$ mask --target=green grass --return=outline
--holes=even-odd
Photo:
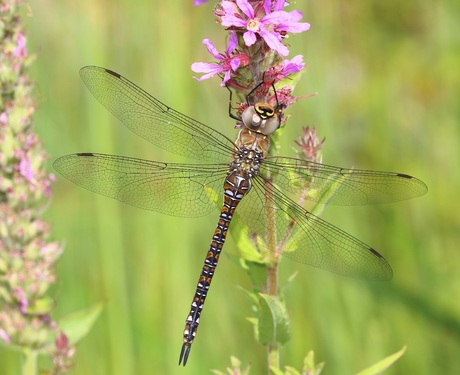
[[[391,282],[380,284],[351,280],[288,261],[283,262],[281,278],[300,272],[287,292],[287,306],[292,318],[293,338],[282,350],[282,364],[300,367],[304,356],[312,348],[318,361],[326,361],[325,374],[352,374],[407,345],[407,352],[387,374],[452,374],[460,372],[460,305],[457,298],[460,281],[459,223],[458,212],[460,142],[458,92],[460,85],[460,45],[459,6],[447,1],[343,1],[297,2],[312,26],[309,32],[290,38],[291,56],[302,53],[309,67],[295,91],[298,96],[318,91],[320,95],[294,104],[282,140],[281,154],[292,155],[293,140],[300,136],[302,126],[314,125],[325,138],[324,163],[343,166],[397,171],[414,175],[428,183],[429,195],[412,201],[375,207],[329,207],[323,217],[378,249],[392,264],[395,276]],[[265,351],[253,339],[252,326],[244,319],[251,314],[249,302],[235,287],[250,285],[246,274],[223,255],[208,298],[198,334],[186,370],[177,366],[183,327],[198,276],[217,218],[217,213],[200,219],[182,219],[139,210],[90,193],[59,177],[46,218],[53,225],[55,238],[66,242],[64,254],[58,266],[57,317],[104,300],[107,306],[91,333],[79,344],[75,374],[206,374],[210,368],[225,369],[232,354],[252,364],[253,374],[266,373]],[[170,161],[179,160],[134,135],[97,103],[81,82],[77,72],[83,65],[99,65],[118,71],[167,104],[234,137],[233,122],[227,118],[227,92],[219,88],[219,80],[196,83],[189,68],[192,62],[211,60],[200,40],[209,37],[222,49],[225,32],[214,23],[210,4],[193,9],[190,1],[177,2],[127,1],[100,1],[60,2],[47,0],[31,3],[32,15],[28,20],[29,49],[39,55],[33,69],[40,106],[35,123],[52,159],[73,152],[94,151]],[[0,352],[1,374],[18,374],[18,356]],[[231,240],[223,253],[236,252]]]

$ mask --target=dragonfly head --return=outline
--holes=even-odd
[[[261,133],[265,135],[270,135],[278,129],[280,125],[280,118],[277,109],[267,103],[263,102],[259,102],[254,105],[247,107],[243,112],[241,117],[243,124],[249,129]]]

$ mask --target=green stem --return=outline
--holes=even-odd
[[[37,364],[38,352],[32,349],[25,349],[24,348],[23,353],[22,375],[36,375],[37,373]]]
[[[279,345],[278,343],[274,343],[267,346],[268,362],[269,369],[268,367],[268,373],[270,374],[272,373],[271,369],[278,369],[279,371],[279,357],[280,359]]]
[[[272,200],[273,192],[271,182],[265,183],[266,203],[266,210],[268,229],[267,236],[267,240],[269,251],[267,255],[270,259],[267,266],[267,282],[266,286],[267,294],[274,296],[278,296],[279,287],[278,286],[278,261],[279,255],[276,251],[276,220],[275,211],[273,207],[273,198]],[[268,372],[270,374],[273,368],[279,369],[279,357],[280,359],[279,344],[275,341],[268,344],[267,348]]]
[[[267,345],[268,365],[268,373],[270,374],[274,368],[279,369],[280,361],[280,350],[279,343],[275,341]],[[278,287],[278,261],[272,266],[268,267],[267,272],[267,290],[269,295],[277,296],[279,288]]]

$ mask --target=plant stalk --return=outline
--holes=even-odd
[[[22,375],[37,375],[37,365],[38,353],[36,350],[30,349],[26,348],[28,349],[24,349],[23,354],[23,356]]]
[[[271,181],[265,181],[265,189],[267,224],[268,229],[267,236],[268,252],[267,257],[269,257],[269,261],[267,267],[267,282],[265,287],[267,294],[274,296],[278,296],[279,287],[278,286],[278,265],[279,255],[276,251],[276,221],[275,210],[273,206],[273,186]],[[279,369],[280,357],[279,344],[275,340],[267,345],[268,374],[272,373],[272,369]]]

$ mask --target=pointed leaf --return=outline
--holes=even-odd
[[[59,321],[59,327],[67,336],[71,345],[78,343],[83,337],[87,335],[90,330],[102,311],[104,303],[99,303],[95,305],[85,309],[83,309],[68,315]]]
[[[282,288],[283,292],[287,290],[290,286],[294,280],[298,273],[296,270],[288,279],[287,279]]]
[[[39,299],[38,299],[32,304],[27,308],[27,313],[33,315],[44,315],[49,313],[52,309],[54,305],[54,302],[52,298],[48,297],[44,297]]]
[[[230,233],[237,246],[239,250],[240,256],[245,260],[250,262],[259,263],[264,263],[264,259],[261,253],[259,252],[257,247],[249,234],[247,227],[237,214],[232,218],[235,223],[232,227]],[[261,239],[257,236],[257,242]]]
[[[324,362],[318,363],[320,364],[315,364],[314,356],[314,352],[312,350],[308,352],[308,353],[304,360],[303,369],[303,374],[314,375],[320,375],[321,372],[324,367]]]
[[[281,370],[278,368],[274,367],[270,367],[270,371],[275,375],[285,375],[285,373]]]
[[[259,317],[258,327],[259,341],[262,345],[266,345],[272,342],[283,344],[290,340],[291,333],[290,330],[290,321],[285,306],[277,297],[264,294],[260,294]]]
[[[395,362],[404,354],[406,350],[406,346],[404,346],[401,350],[387,357],[368,368],[358,373],[357,375],[375,375],[380,374],[385,370],[388,368]]]
[[[237,290],[238,289],[244,294],[248,297],[253,304],[258,304],[258,294],[255,293],[251,291],[247,290],[240,286],[236,286]]]
[[[285,366],[285,375],[301,375],[301,374],[298,370],[293,367],[289,366]]]
[[[246,264],[248,268],[247,271],[251,281],[253,290],[257,292],[261,292],[265,285],[267,278],[267,267],[265,264],[261,264],[257,262],[251,262],[247,261]],[[259,298],[257,295],[257,299]]]

